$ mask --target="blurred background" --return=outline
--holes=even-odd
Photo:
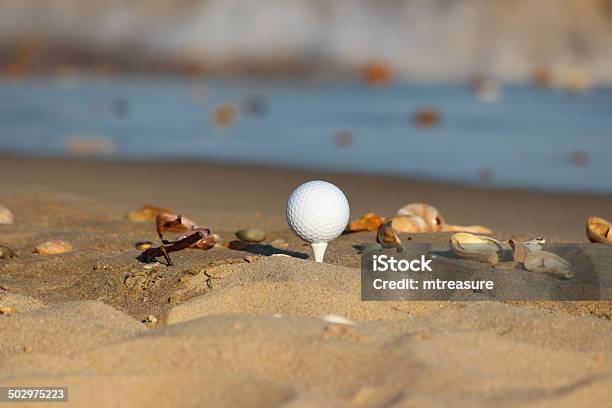
[[[389,174],[491,187],[516,187],[543,190],[612,193],[612,1],[606,0],[276,0],[142,0],[3,0],[0,4],[0,155],[52,156],[122,160],[185,160],[235,162],[373,174]]]

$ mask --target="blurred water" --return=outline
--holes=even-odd
[[[355,83],[239,82],[219,82],[157,77],[131,77],[112,80],[93,79],[66,80],[34,79],[18,84],[8,82],[0,83],[0,152],[65,156],[67,139],[71,134],[85,138],[106,137],[116,141],[117,151],[113,158],[209,159],[421,177],[479,185],[525,187],[537,189],[612,193],[612,92],[603,88],[580,94],[518,86],[505,87],[503,97],[497,104],[478,101],[466,86],[458,84],[408,84],[374,88]],[[264,112],[250,114],[243,108],[233,126],[218,126],[209,116],[220,103],[229,102],[244,107],[248,102]],[[417,128],[412,125],[412,112],[427,105],[441,111],[442,121],[437,127]],[[343,130],[353,134],[351,146],[338,146],[336,135]],[[577,166],[570,158],[577,151],[587,158],[587,164]]]

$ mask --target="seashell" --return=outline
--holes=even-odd
[[[0,224],[11,224],[15,221],[13,215],[9,209],[3,206],[0,206]]]
[[[418,216],[425,220],[426,223],[429,227],[431,232],[437,232],[442,230],[445,224],[444,218],[442,216],[436,208],[426,203],[412,203],[403,207],[397,211],[396,215],[401,216]]]
[[[155,214],[151,214],[141,210],[135,210],[137,211],[132,211],[127,214],[127,219],[128,217],[129,221],[137,223],[153,221],[155,218]]]
[[[532,249],[524,243],[513,237],[511,237],[508,242],[512,250],[513,254],[513,259],[515,262],[524,263],[527,258],[532,251]]]
[[[349,223],[346,230],[349,232],[370,231],[378,230],[379,227],[385,222],[385,218],[378,215],[374,213],[367,213],[361,217]]]
[[[261,230],[253,228],[249,228],[247,229],[243,229],[236,232],[235,234],[237,238],[245,242],[255,243],[263,241],[266,239],[266,233]]]
[[[402,233],[417,233],[432,232],[431,228],[423,218],[415,215],[416,216],[396,216],[391,219],[392,226],[397,232]]]
[[[571,269],[571,265],[568,261],[553,253],[545,251],[534,251],[529,253],[524,262],[525,270],[532,272],[536,272],[549,274],[567,279],[569,279],[574,276],[574,274]]]
[[[486,262],[494,266],[499,263],[499,253],[503,252],[503,248],[500,242],[492,238],[484,236],[479,236],[463,232],[452,234],[450,241],[450,246],[453,252],[459,257],[465,259],[481,262]]]
[[[284,248],[289,246],[289,244],[283,239],[275,239],[269,243],[270,246],[280,248]]]
[[[0,244],[0,259],[4,259],[15,258],[17,257],[17,254],[10,248],[5,246],[1,246]]]
[[[544,245],[546,241],[544,237],[539,237],[529,240],[520,242],[532,251],[535,251],[542,250]]]
[[[610,221],[596,216],[590,216],[587,221],[586,228],[587,236],[591,242],[604,243],[602,244],[612,245],[612,230]]]
[[[144,222],[155,221],[157,214],[162,213],[172,213],[172,211],[165,208],[159,207],[154,206],[145,204],[141,210],[137,210],[129,212],[127,216],[130,221],[135,222]]]
[[[159,235],[166,231],[175,232],[179,232],[192,231],[198,228],[198,225],[188,218],[182,216],[177,214],[164,212],[156,213],[156,228]]]
[[[405,250],[405,246],[399,237],[396,231],[392,225],[392,221],[388,221],[379,228],[376,241],[384,248],[396,248],[398,252]]]
[[[0,315],[8,315],[16,312],[15,308],[7,306],[0,306]]]
[[[206,250],[214,247],[216,243],[215,234],[212,234],[211,230],[206,228],[196,228],[192,231],[200,231],[204,233],[204,238],[200,239],[196,243],[192,244],[189,248]]]
[[[455,225],[445,224],[442,231],[449,231],[464,232],[478,234],[490,234],[494,231],[486,227],[478,225],[466,226]]]
[[[344,317],[339,315],[325,313],[327,314],[322,314],[317,317],[318,319],[323,321],[326,322],[335,324],[350,325],[355,326],[356,324],[355,322]]]
[[[149,241],[145,241],[143,242],[138,242],[135,244],[135,248],[139,250],[143,251],[153,246],[153,243]]]
[[[35,251],[41,255],[50,255],[71,252],[73,249],[70,243],[60,240],[52,240],[54,241],[49,241],[36,246]]]

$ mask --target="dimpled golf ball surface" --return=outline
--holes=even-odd
[[[336,238],[344,231],[349,219],[349,204],[343,192],[333,184],[323,181],[310,181],[299,186],[290,196],[287,205],[286,214],[288,225],[303,240],[313,243],[328,242]]]

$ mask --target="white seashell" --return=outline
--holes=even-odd
[[[420,216],[412,215],[414,216],[396,216],[391,219],[391,225],[397,232],[402,233],[416,233],[433,232],[431,226]]]
[[[449,243],[452,250],[458,257],[465,259],[481,262],[486,262],[494,266],[499,263],[499,254],[503,252],[503,248],[500,242],[492,238],[484,236],[479,236],[468,233],[461,232],[452,235]]]
[[[325,322],[336,324],[351,325],[355,326],[356,324],[355,322],[348,319],[342,316],[334,314],[322,314],[318,316],[318,320],[319,319]]]
[[[532,251],[538,251],[542,250],[544,245],[546,241],[544,237],[539,237],[526,241],[525,241],[520,242]]]
[[[545,273],[561,277],[565,279],[568,279],[574,276],[574,274],[571,269],[571,265],[568,261],[553,253],[545,251],[533,251],[527,257],[524,263],[525,269],[531,272],[536,272]]]
[[[398,210],[396,214],[398,216],[406,216],[411,217],[416,216],[422,219],[428,227],[426,231],[397,231],[402,232],[437,232],[442,230],[445,224],[444,218],[442,216],[436,208],[426,203],[411,203]]]
[[[0,206],[0,224],[11,224],[15,221],[13,215],[9,209],[3,206]]]

